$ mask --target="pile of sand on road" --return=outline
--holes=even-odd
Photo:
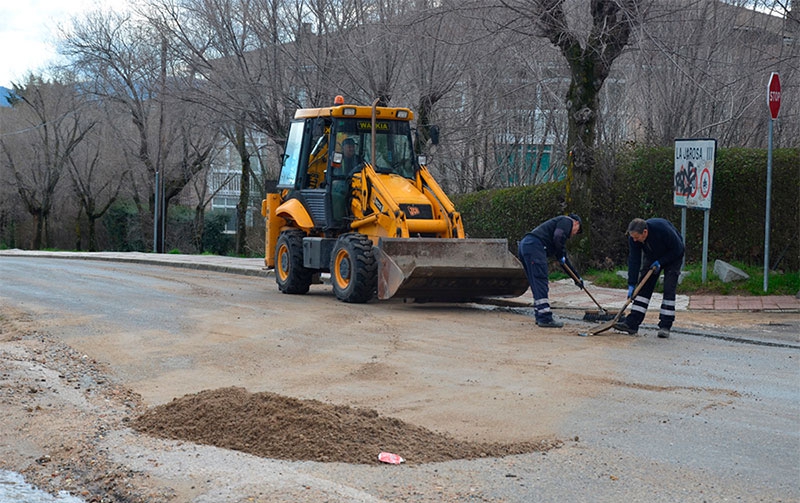
[[[301,400],[266,392],[250,393],[243,388],[228,387],[185,396],[152,408],[132,422],[132,427],[140,432],[164,438],[181,440],[231,449],[269,458],[364,464],[378,464],[378,453],[384,451],[398,454],[411,464],[503,456],[550,450],[561,445],[561,441],[551,440],[506,444],[465,442],[393,418],[383,417],[373,410],[326,404],[315,400]]]

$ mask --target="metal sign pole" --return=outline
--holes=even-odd
[[[777,72],[772,72],[767,85],[767,103],[770,114],[768,133],[768,148],[767,171],[766,198],[765,235],[764,267],[763,282],[763,289],[766,294],[768,290],[769,258],[771,203],[772,163],[773,137],[773,123],[778,117],[781,101],[781,85],[779,76]]]
[[[681,210],[681,229],[682,239],[684,247],[684,251],[686,248],[686,237],[687,215],[687,209],[684,205]],[[682,263],[681,271],[685,270],[686,258],[686,253],[684,252]]]
[[[153,252],[158,254],[159,250],[158,246],[159,242],[159,225],[160,203],[160,181],[159,172],[156,170],[155,177],[154,209],[153,220]]]
[[[765,237],[764,263],[763,284],[763,290],[766,294],[768,290],[769,255],[770,233],[771,194],[772,172],[773,129],[773,124],[774,120],[770,117],[768,132],[768,147],[767,170],[766,195]]]
[[[682,207],[681,220],[681,229],[685,249],[686,245],[686,216],[688,208],[704,210],[704,221],[702,251],[702,282],[705,283],[707,279],[708,243],[710,212],[712,196],[714,167],[716,159],[716,139],[675,139],[674,192],[674,205]],[[686,254],[684,254],[683,267],[686,262]]]
[[[159,252],[164,253],[166,252],[165,248],[166,238],[165,232],[166,230],[167,210],[165,202],[165,176],[162,175],[160,182],[160,213]]]
[[[710,209],[705,209],[704,212],[703,245],[702,254],[702,283],[705,284],[707,279],[707,272],[709,231]]]

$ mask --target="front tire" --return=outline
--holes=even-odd
[[[298,230],[289,230],[281,233],[276,245],[275,258],[275,265],[276,281],[281,292],[288,294],[304,294],[308,292],[312,281],[313,271],[304,267],[302,239],[306,234]]]
[[[331,282],[335,295],[339,300],[350,303],[366,303],[375,297],[377,289],[377,263],[373,249],[372,241],[364,235],[355,233],[340,235],[334,248],[330,266]]]

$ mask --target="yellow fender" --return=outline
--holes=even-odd
[[[313,221],[301,202],[296,199],[289,199],[278,207],[275,212],[276,216],[280,217],[286,220],[293,220],[297,225],[299,227],[306,231],[308,231],[314,227]]]

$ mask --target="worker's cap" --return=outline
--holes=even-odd
[[[582,233],[582,221],[581,217],[574,213],[572,213],[568,215],[570,219],[577,221],[579,225],[579,228],[578,233]]]
[[[355,145],[355,141],[351,138],[345,138],[347,139],[343,140],[342,145]]]

